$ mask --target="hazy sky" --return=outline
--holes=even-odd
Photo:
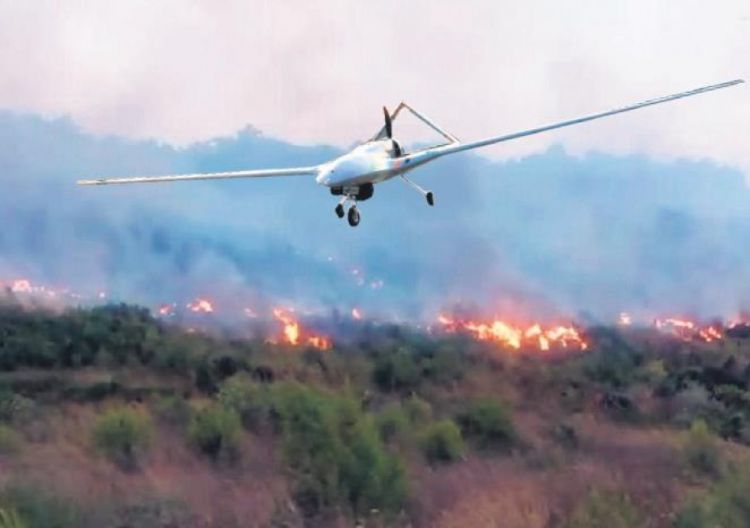
[[[180,145],[236,131],[249,123],[267,135],[298,143],[329,143],[343,147],[372,134],[380,124],[380,106],[405,99],[464,140],[514,130],[743,76],[750,81],[750,3],[746,0],[654,0],[420,1],[229,1],[141,0],[109,2],[0,0],[0,107],[52,116],[68,115],[91,132],[155,138]],[[659,157],[708,158],[750,171],[750,85],[484,150],[491,157],[519,156],[561,142],[573,154],[593,149],[619,154],[642,153]]]

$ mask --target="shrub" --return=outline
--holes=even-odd
[[[642,358],[616,331],[601,327],[588,330],[590,339],[597,344],[597,350],[586,357],[583,361],[585,374],[593,381],[618,389],[626,388],[635,381]]]
[[[191,409],[189,404],[186,399],[176,395],[171,395],[160,398],[156,403],[155,410],[158,418],[167,424],[179,426],[184,426],[188,424],[191,416]]]
[[[691,469],[699,473],[706,474],[712,476],[718,476],[721,471],[721,462],[718,449],[714,438],[705,421],[699,419],[693,422],[687,434],[683,447],[683,455],[684,459]]]
[[[730,472],[716,484],[714,488],[705,496],[689,501],[678,514],[675,523],[676,528],[703,528],[710,527],[733,528],[745,528],[750,525],[750,466],[747,462]]]
[[[454,382],[461,379],[465,374],[467,360],[465,355],[453,345],[449,343],[441,343],[434,345],[434,349],[429,353],[423,355],[421,363],[424,376],[435,383],[444,384]]]
[[[643,525],[641,517],[628,496],[623,493],[618,492],[593,490],[587,497],[574,511],[571,517],[565,524],[565,528],[639,528]]]
[[[572,450],[577,449],[580,445],[580,441],[578,433],[572,424],[560,423],[552,430],[552,435],[555,441],[561,446],[566,449]]]
[[[238,374],[227,379],[220,387],[218,397],[219,402],[226,408],[234,411],[239,415],[244,427],[250,430],[257,430],[263,422],[267,420],[271,412],[271,399],[268,390],[255,382],[245,374]]]
[[[480,447],[487,449],[506,449],[516,440],[516,432],[510,416],[505,407],[498,402],[491,400],[477,400],[469,404],[465,410],[458,415],[458,422],[464,435],[475,440]]]
[[[93,439],[95,446],[113,461],[127,468],[132,468],[136,464],[138,455],[149,446],[152,429],[150,418],[145,412],[128,407],[117,407],[109,410],[97,417],[93,430]]]
[[[239,416],[232,410],[216,406],[212,406],[198,410],[192,417],[188,430],[188,440],[203,453],[215,461],[221,458],[234,459],[239,455],[239,446],[241,427]]]
[[[360,515],[378,509],[388,515],[399,511],[405,502],[407,491],[405,471],[400,460],[385,449],[371,417],[363,413],[361,407],[352,398],[338,397],[296,385],[284,385],[275,391],[274,398],[283,438],[285,456],[294,473],[296,484],[295,496],[299,505],[307,515],[313,515],[330,506],[347,506]]]
[[[405,402],[404,407],[405,412],[410,422],[415,425],[427,423],[428,421],[432,419],[433,412],[432,407],[429,402],[412,394]]]
[[[686,388],[675,395],[672,403],[676,411],[673,418],[674,423],[679,426],[688,427],[697,420],[704,420],[708,425],[717,426],[726,413],[723,405],[712,397],[706,388],[700,385],[693,384],[689,384]]]
[[[383,354],[376,358],[373,374],[375,383],[383,390],[387,391],[406,390],[412,390],[418,387],[421,380],[420,371],[414,353],[408,350],[400,349],[392,353]]]
[[[23,521],[22,528],[79,528],[83,526],[81,512],[70,502],[60,497],[51,494],[45,490],[36,487],[12,485],[3,489],[0,495],[0,502],[9,510],[15,511],[19,519]]]
[[[14,509],[6,509],[2,508],[0,511],[0,528],[26,528],[27,525],[25,524]]]
[[[173,528],[195,526],[199,523],[188,505],[179,500],[151,493],[147,496],[139,494],[134,497],[130,495],[109,500],[99,501],[92,511],[87,512],[85,526],[92,528],[104,527],[113,528]]]
[[[35,408],[35,402],[28,398],[15,393],[9,388],[5,386],[0,386],[0,422],[21,422],[29,420],[34,414]]]
[[[420,443],[423,452],[429,463],[448,462],[453,462],[462,458],[465,452],[465,447],[461,432],[457,425],[451,420],[446,419],[434,423],[426,428],[422,435]]]
[[[9,426],[0,424],[0,454],[8,455],[17,453],[20,449],[22,444],[21,437]]]
[[[381,439],[386,442],[392,441],[404,436],[409,426],[409,420],[403,409],[397,405],[391,405],[385,409],[376,417],[375,422]]]

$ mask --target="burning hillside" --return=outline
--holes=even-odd
[[[452,316],[440,315],[438,321],[442,330],[449,333],[461,332],[481,341],[493,341],[513,349],[537,349],[541,351],[546,351],[553,347],[569,348],[579,350],[586,350],[588,346],[580,331],[575,326],[551,325],[543,325],[537,322],[525,325],[512,323],[499,319],[472,320],[460,319]]]
[[[331,348],[337,327],[333,320],[341,321],[340,316],[332,317],[336,310],[298,310],[273,306],[263,309],[240,304],[235,300],[224,302],[204,296],[197,296],[185,301],[164,302],[153,307],[152,312],[157,317],[191,329],[232,328],[253,328],[252,332],[242,334],[263,338],[272,343],[284,343],[291,346],[308,346],[324,350]],[[508,350],[585,352],[590,346],[586,336],[586,326],[569,318],[543,320],[477,315],[469,316],[443,312],[436,317],[437,324],[429,327],[432,332],[464,335],[476,340],[495,344]],[[624,311],[613,324],[621,328],[649,329],[686,342],[718,342],[730,337],[750,337],[750,318],[744,315],[726,321],[716,320],[708,322],[681,316],[668,315],[651,319],[635,317]],[[104,293],[82,294],[64,287],[58,288],[38,284],[25,278],[0,281],[0,290],[15,301],[24,304],[59,309],[69,306],[90,306],[113,301]],[[358,306],[346,310],[349,320],[355,324],[393,322],[386,319],[368,315]],[[329,329],[328,335],[315,330],[308,323],[310,319],[329,322],[323,326]],[[413,325],[420,326],[421,321],[412,321]]]

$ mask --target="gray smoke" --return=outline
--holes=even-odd
[[[661,162],[638,156],[624,157],[593,154],[578,159],[557,148],[513,162],[490,162],[472,153],[442,160],[415,173],[415,179],[436,193],[436,208],[428,208],[421,197],[397,181],[378,186],[373,200],[361,204],[363,223],[353,230],[333,215],[334,198],[307,178],[82,188],[73,185],[78,178],[292,166],[318,163],[339,154],[334,147],[302,147],[267,138],[252,129],[181,149],[151,141],[134,141],[86,134],[68,120],[47,121],[34,116],[2,113],[0,122],[0,280],[21,277],[91,293],[104,290],[113,298],[152,305],[207,295],[217,298],[230,311],[249,305],[260,310],[276,302],[320,310],[360,308],[384,316],[414,318],[431,315],[441,308],[459,306],[499,312],[507,310],[573,314],[608,320],[624,309],[642,316],[674,311],[702,316],[731,316],[750,302],[750,194],[739,171],[702,161]]]

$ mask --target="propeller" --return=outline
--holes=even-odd
[[[386,136],[390,139],[392,139],[392,121],[389,112],[385,106],[384,105],[383,109],[385,121],[385,128]]]
[[[383,109],[385,121],[385,131],[387,138],[391,140],[393,148],[394,157],[399,157],[403,154],[400,146],[397,141],[393,139],[392,134],[392,120],[389,112],[384,105]]]

